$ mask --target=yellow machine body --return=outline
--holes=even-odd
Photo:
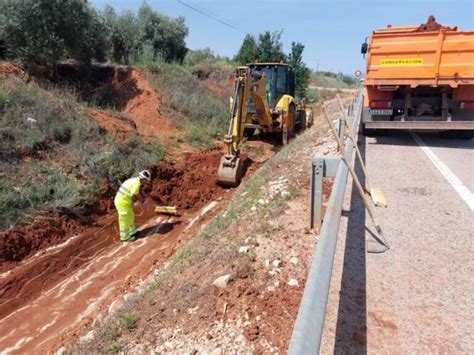
[[[281,134],[283,144],[287,144],[288,140],[292,137],[295,131],[296,125],[305,126],[306,116],[304,109],[298,109],[294,97],[294,75],[291,67],[282,63],[256,63],[236,68],[234,91],[230,105],[230,120],[229,129],[224,141],[227,146],[227,152],[221,159],[218,171],[218,183],[229,186],[238,186],[243,173],[243,163],[240,158],[240,152],[239,147],[245,132],[252,132],[257,129],[262,133],[268,133]]]

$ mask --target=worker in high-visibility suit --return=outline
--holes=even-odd
[[[134,221],[134,215],[133,206],[136,201],[140,199],[140,190],[142,183],[146,184],[151,183],[151,174],[148,170],[144,170],[139,173],[138,177],[131,178],[122,183],[114,199],[114,203],[118,213],[118,219],[120,235],[120,241],[127,242],[135,240],[134,234],[136,233],[136,229]]]

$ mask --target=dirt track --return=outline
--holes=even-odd
[[[216,150],[195,153],[183,158],[181,162],[174,165],[163,164],[151,167],[158,178],[150,195],[166,204],[176,204],[182,212],[182,216],[174,220],[168,220],[154,215],[152,200],[136,212],[138,225],[145,227],[147,237],[131,244],[121,244],[118,240],[115,214],[108,215],[99,220],[97,225],[78,235],[69,235],[65,242],[41,251],[0,275],[0,348],[7,352],[30,353],[52,351],[76,335],[85,325],[89,324],[116,298],[148,274],[155,264],[163,263],[180,245],[196,231],[202,221],[215,213],[224,202],[226,191],[215,184],[215,172],[221,153]],[[211,210],[189,229],[188,224],[207,203],[217,201]]]

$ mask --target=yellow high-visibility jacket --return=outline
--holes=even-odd
[[[123,205],[127,205],[132,204],[132,196],[139,194],[141,183],[139,177],[134,177],[136,178],[131,178],[122,183],[115,197],[114,202],[116,204]]]

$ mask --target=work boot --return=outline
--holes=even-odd
[[[136,240],[136,237],[134,236],[130,236],[129,238],[125,240],[120,240],[125,243],[132,242]]]

